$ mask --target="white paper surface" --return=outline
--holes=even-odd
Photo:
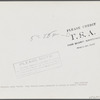
[[[0,98],[41,98],[100,98],[100,2],[76,2],[72,1],[60,2],[51,2],[53,1],[48,2],[0,2]]]

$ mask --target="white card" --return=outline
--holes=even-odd
[[[31,99],[38,98],[51,98],[49,99],[56,98],[100,98],[100,2],[90,2],[86,1],[82,2],[69,1],[57,2],[50,1],[46,2],[38,2],[34,1],[28,2],[0,2],[0,98],[33,98]]]

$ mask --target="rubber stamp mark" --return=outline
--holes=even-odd
[[[58,67],[62,66],[61,65],[61,60],[59,54],[59,52],[55,52],[41,56],[37,57],[27,60],[15,63],[14,62],[14,67],[16,74],[17,77],[23,77],[35,74],[35,73],[39,73],[44,71],[47,70]]]

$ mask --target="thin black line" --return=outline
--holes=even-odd
[[[100,0],[0,0],[1,1],[100,1]]]

